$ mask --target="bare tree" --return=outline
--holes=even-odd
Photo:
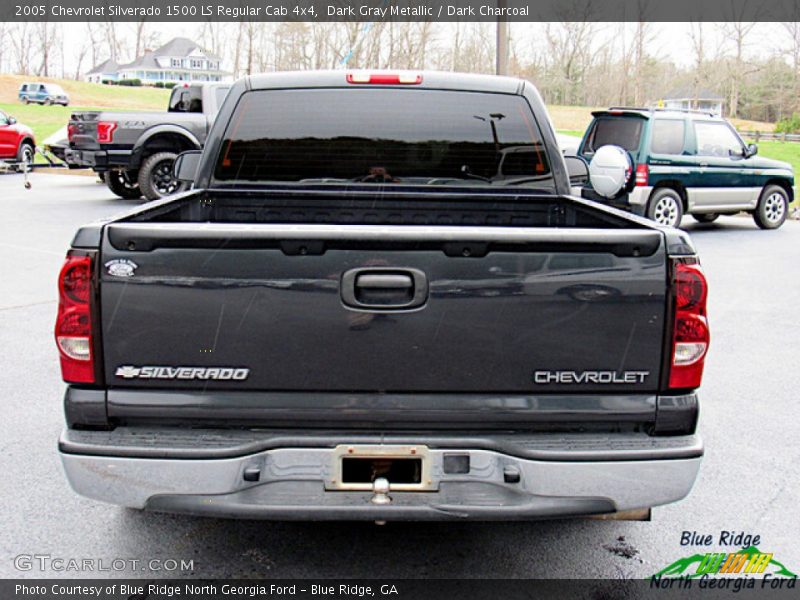
[[[51,63],[58,49],[59,44],[60,28],[58,24],[46,21],[36,22],[36,39],[39,45],[39,51],[40,65],[37,70],[37,75],[48,77],[51,75]]]
[[[560,103],[572,104],[576,102],[579,88],[587,71],[591,66],[595,49],[593,44],[597,27],[596,23],[587,21],[575,22],[548,23],[545,28],[546,37],[551,55],[551,63],[557,76],[556,84],[559,89]]]
[[[157,33],[151,30],[147,21],[143,19],[133,23],[134,37],[134,58],[138,58],[157,44],[159,37]]]
[[[789,57],[790,64],[792,69],[792,89],[794,100],[792,109],[797,110],[800,100],[800,22],[796,21],[783,23],[784,28],[789,37],[789,43],[787,53]]]
[[[734,52],[733,57],[728,62],[729,66],[727,75],[729,91],[729,113],[731,117],[738,117],[739,97],[743,79],[752,67],[747,65],[744,54],[751,33],[756,25],[756,22],[729,21],[722,23],[718,26],[725,39],[733,44]]]
[[[8,39],[10,43],[13,59],[13,69],[20,74],[29,74],[32,70],[33,44],[34,43],[33,24],[28,22],[20,22],[10,28]]]

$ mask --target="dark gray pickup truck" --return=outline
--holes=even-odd
[[[438,73],[334,72],[276,73],[246,78],[233,85],[201,153],[185,153],[175,162],[178,177],[194,180],[194,189],[78,230],[59,278],[60,302],[55,334],[66,388],[66,427],[58,446],[67,476],[76,493],[133,508],[233,517],[280,519],[515,519],[611,513],[649,508],[682,499],[693,486],[704,450],[696,429],[699,387],[709,338],[706,316],[706,282],[688,234],[570,195],[570,179],[587,175],[585,162],[562,158],[542,100],[529,82],[508,78]]]
[[[126,112],[86,111],[73,113],[68,124],[68,146],[64,152],[64,159],[70,167],[90,167],[102,175],[110,190],[119,197],[133,199],[143,196],[149,200],[154,200],[186,189],[171,176],[174,158],[184,150],[201,148],[231,84],[224,83],[196,83],[176,86],[171,92],[167,112]]]

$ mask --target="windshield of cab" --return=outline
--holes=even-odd
[[[420,185],[525,185],[553,189],[553,180],[540,132],[527,101],[521,96],[508,94],[362,87],[326,89],[270,90],[248,92],[242,96],[228,125],[214,172],[216,182],[365,183]]]

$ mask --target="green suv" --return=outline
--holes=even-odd
[[[583,196],[635,212],[666,226],[678,226],[684,214],[690,214],[698,221],[704,223],[712,222],[720,215],[746,211],[752,214],[757,225],[765,230],[779,228],[787,218],[789,204],[794,198],[794,174],[790,164],[756,156],[757,148],[754,144],[746,145],[731,124],[721,117],[696,111],[628,108],[613,108],[592,113],[594,118],[578,147],[578,155],[591,162],[596,149],[606,145],[619,146],[629,153],[632,165],[631,177],[625,189],[613,198],[604,198],[588,186],[582,189]]]

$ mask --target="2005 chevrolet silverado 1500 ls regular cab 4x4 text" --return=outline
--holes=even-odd
[[[81,495],[128,507],[219,516],[276,519],[515,519],[611,513],[657,506],[684,498],[695,481],[703,450],[696,431],[697,397],[708,340],[706,284],[688,234],[570,195],[570,177],[586,177],[586,163],[562,157],[541,99],[531,83],[511,78],[436,73],[336,72],[262,74],[237,81],[223,104],[203,151],[184,153],[175,164],[177,176],[194,181],[194,189],[78,230],[59,278],[60,302],[55,333],[66,383],[66,427],[58,447],[71,486]],[[614,160],[596,171],[613,179]]]

